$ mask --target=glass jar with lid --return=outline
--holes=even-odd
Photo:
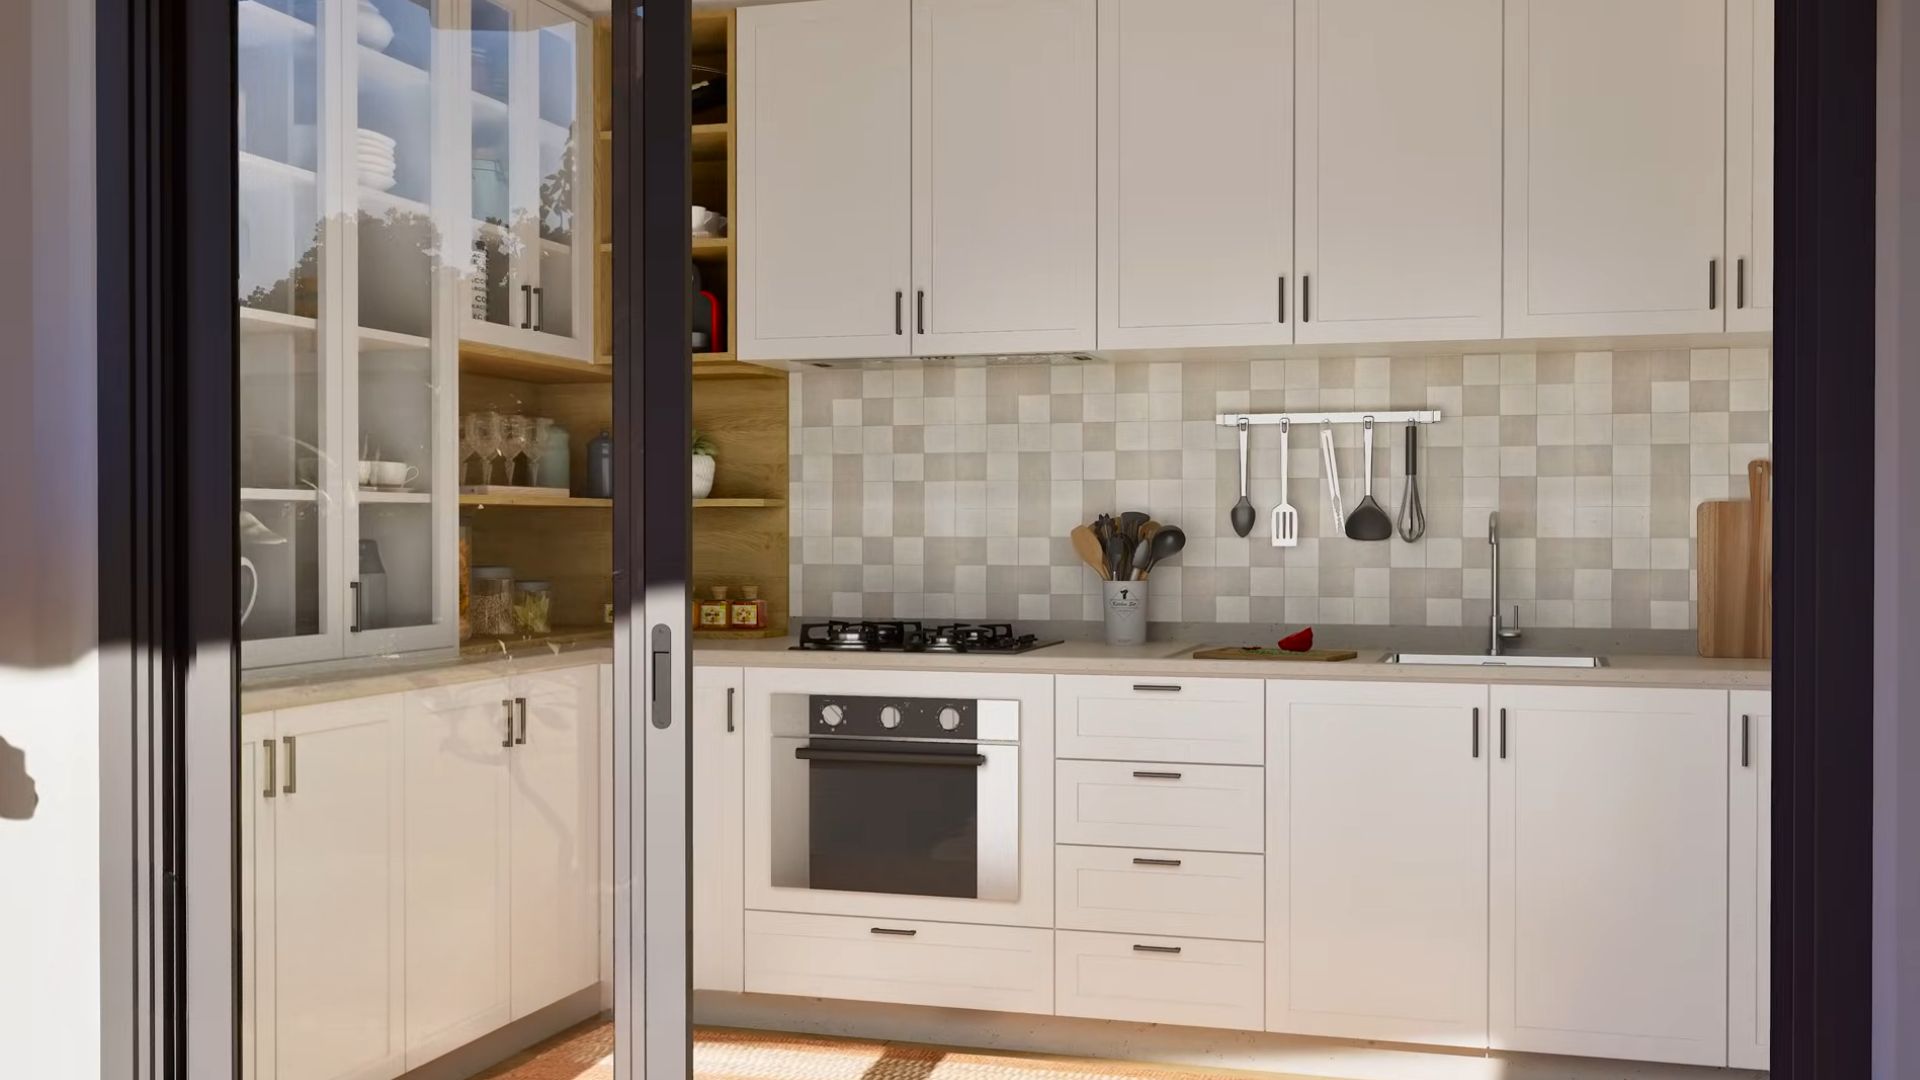
[[[515,593],[513,571],[509,566],[473,566],[472,574],[473,580],[469,606],[469,617],[474,633],[494,637],[510,637],[517,634],[518,628],[514,610]]]
[[[551,633],[551,624],[550,620],[552,593],[551,583],[544,580],[525,580],[518,582],[515,591],[514,612],[519,631],[531,635],[543,635]]]

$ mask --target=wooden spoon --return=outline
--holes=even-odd
[[[1105,563],[1103,545],[1092,529],[1084,524],[1073,528],[1069,534],[1075,553],[1104,580],[1111,580],[1111,574]]]

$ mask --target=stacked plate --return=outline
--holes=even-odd
[[[396,184],[396,141],[387,135],[362,127],[357,134],[356,163],[361,184],[369,189],[385,192]]]

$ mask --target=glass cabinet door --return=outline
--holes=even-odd
[[[522,327],[531,286],[515,273],[524,221],[531,213],[525,191],[528,181],[515,166],[510,115],[518,69],[516,0],[472,0],[469,10],[467,102],[470,128],[471,182],[469,209],[471,220],[468,317],[474,322],[500,327]]]
[[[346,0],[239,0],[236,89],[238,159],[238,251],[240,442],[239,580],[243,660],[250,665],[284,663],[338,654],[343,629],[334,600],[341,586],[337,556],[343,531],[341,466],[333,453],[342,420],[338,379],[327,355],[332,348],[341,244],[326,176],[332,161],[324,134],[338,112],[322,85],[330,38]]]
[[[538,278],[535,288],[535,327],[543,333],[563,338],[575,337],[577,299],[587,281],[576,245],[576,224],[582,179],[590,170],[594,132],[588,129],[582,84],[587,29],[575,19],[535,0],[529,6],[534,75],[537,86],[531,143],[538,185]],[[581,235],[579,243],[590,243],[591,235]]]
[[[446,472],[455,447],[449,420],[454,383],[453,322],[443,292],[441,207],[451,193],[447,164],[460,158],[436,146],[452,115],[439,92],[458,31],[441,32],[429,0],[360,0],[352,59],[354,118],[344,140],[357,216],[351,304],[354,315],[346,368],[351,503],[354,507],[345,554],[348,604],[347,652],[358,655],[454,643],[448,596],[454,493]]]

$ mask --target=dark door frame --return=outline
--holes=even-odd
[[[235,212],[232,0],[97,0],[102,753],[112,785],[103,797],[105,910],[130,913],[122,924],[104,926],[105,1059],[136,1077],[236,1075],[233,760],[238,694],[235,624]],[[1775,593],[1774,1076],[1841,1079],[1868,1075],[1870,1041],[1873,532],[1826,525],[1864,502],[1871,490],[1874,302],[1875,12],[1873,0],[1777,0],[1776,221],[1778,256],[1775,350],[1778,531]],[[644,415],[649,438],[620,443],[624,512],[615,520],[646,580],[684,568],[686,513],[654,519],[641,500],[685,479],[685,408],[648,409],[648,402],[685,401],[685,306],[659,302],[679,292],[687,263],[643,244],[650,225],[685,240],[683,204],[665,212],[671,181],[636,191],[645,210],[614,222],[624,248],[649,257],[616,261],[617,296],[642,319],[615,332],[623,372],[639,371],[659,394],[615,392],[626,423]],[[670,107],[665,93],[624,111],[617,185],[686,158],[666,145],[684,126],[684,98]],[[622,84],[665,71],[672,37],[684,58],[686,0],[650,4],[655,32],[640,34],[632,7],[621,8]],[[651,702],[653,661],[646,640],[628,629],[624,682],[633,703]],[[687,673],[683,609],[664,668],[666,688],[684,703]],[[664,905],[686,884],[653,882]],[[624,577],[621,597],[640,601]]]

